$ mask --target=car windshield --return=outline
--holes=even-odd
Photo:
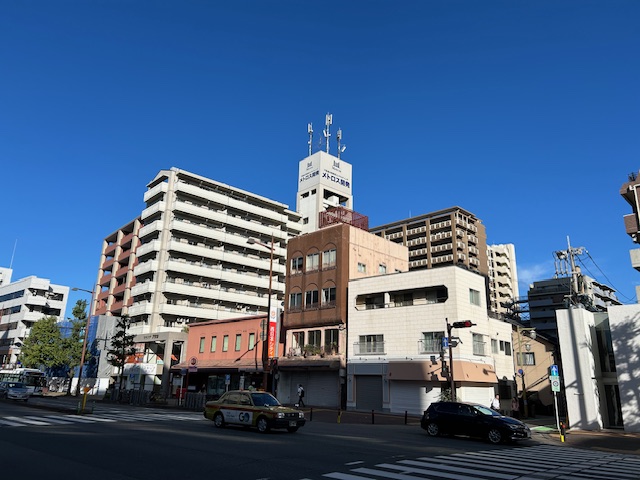
[[[252,400],[254,405],[259,406],[279,406],[280,404],[278,400],[275,397],[268,393],[251,393]]]
[[[8,386],[10,388],[22,388],[25,386],[21,383],[9,383]]]
[[[481,413],[485,415],[496,416],[502,416],[497,412],[487,407],[480,405],[475,405],[475,409]]]

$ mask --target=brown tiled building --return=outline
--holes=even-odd
[[[287,251],[288,262],[286,280],[285,312],[283,322],[285,341],[284,356],[279,359],[279,399],[285,403],[295,401],[297,385],[303,383],[306,393],[305,402],[313,406],[341,407],[346,404],[346,354],[348,313],[347,287],[351,279],[409,270],[407,248],[374,235],[354,225],[366,225],[366,217],[353,213],[336,215],[335,209],[324,213],[320,223],[328,226],[289,240]],[[336,207],[343,213],[351,212],[341,207]]]

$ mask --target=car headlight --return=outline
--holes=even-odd
[[[513,430],[519,430],[517,429],[522,428],[518,425],[513,424],[509,424],[508,427]]]
[[[299,413],[299,418],[303,419],[304,417],[304,413],[305,412],[301,411]]]
[[[281,412],[278,412],[277,414],[277,418],[284,418],[285,416],[285,414]]]

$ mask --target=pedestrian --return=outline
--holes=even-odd
[[[305,392],[303,387],[302,384],[298,384],[298,390],[297,388],[298,398],[298,403],[294,406],[299,407],[306,407],[306,406],[303,399],[305,395]]]
[[[494,411],[499,412],[500,410],[500,399],[499,394],[496,394],[494,398],[491,401],[490,406]]]
[[[512,399],[511,407],[512,411],[512,417],[518,419],[520,418],[519,411],[519,399],[515,395]]]

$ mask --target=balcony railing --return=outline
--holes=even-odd
[[[383,341],[381,342],[367,342],[363,343],[357,342],[353,344],[354,348],[354,353],[357,355],[368,355],[385,354],[385,342]]]

